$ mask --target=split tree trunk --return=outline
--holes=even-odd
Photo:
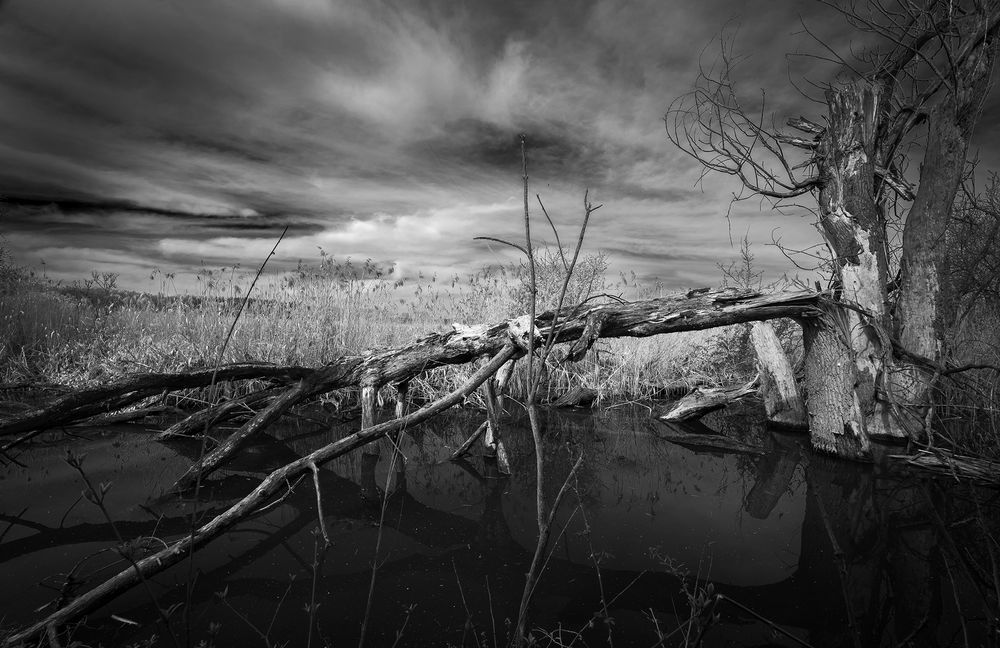
[[[888,338],[887,287],[888,263],[881,205],[875,201],[876,135],[885,108],[881,88],[861,82],[827,91],[828,124],[817,141],[817,159],[823,182],[819,197],[821,230],[834,258],[837,286],[846,308],[829,308],[824,316],[805,325],[804,335],[806,374],[812,442],[816,448],[850,458],[867,457],[871,437],[904,435],[889,415],[892,408],[878,397],[878,386],[887,365],[892,363]]]

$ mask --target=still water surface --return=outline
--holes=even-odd
[[[642,409],[588,414],[547,413],[546,491],[550,502],[581,452],[585,460],[564,501],[545,573],[533,597],[532,624],[542,645],[554,641],[603,646],[653,646],[689,617],[686,593],[709,582],[726,597],[715,610],[721,617],[703,636],[706,646],[799,645],[774,626],[813,646],[898,645],[908,638],[921,645],[974,645],[988,640],[987,618],[991,589],[969,574],[990,563],[986,535],[999,521],[997,493],[891,474],[877,466],[838,462],[810,454],[799,437],[751,431],[771,449],[763,456],[692,451],[657,437],[661,426]],[[477,455],[464,464],[446,458],[481,421],[477,412],[455,411],[404,436],[405,471],[390,470],[388,455],[378,462],[353,454],[321,468],[322,510],[332,546],[324,552],[317,538],[316,493],[307,479],[265,513],[243,523],[199,552],[194,561],[157,576],[152,585],[162,607],[186,604],[171,617],[180,641],[214,640],[216,646],[306,645],[310,627],[309,602],[319,605],[312,619],[312,645],[357,645],[370,594],[371,602],[366,646],[505,646],[535,541],[534,469],[529,430],[516,418],[504,432],[514,474],[504,479]],[[84,590],[125,567],[110,527],[96,507],[80,497],[83,482],[64,461],[67,446],[87,456],[83,465],[92,483],[112,482],[106,502],[119,531],[140,552],[186,534],[194,504],[164,493],[198,453],[198,444],[158,444],[140,427],[119,427],[32,448],[0,472],[0,609],[5,627],[27,624],[55,599]],[[302,421],[275,430],[204,487],[197,510],[202,517],[219,513],[252,489],[267,472],[343,435],[347,427],[315,433],[316,424]],[[73,635],[77,640],[109,646],[128,645],[158,634],[157,646],[171,645],[146,594],[138,588],[91,616]],[[744,421],[718,419],[708,424],[738,431]],[[662,645],[680,645],[683,637],[675,633]],[[390,492],[383,514],[380,493]]]

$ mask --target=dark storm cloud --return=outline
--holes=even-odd
[[[314,255],[317,245],[340,257],[375,258],[409,269],[470,269],[486,260],[473,235],[516,237],[519,229],[520,161],[518,133],[527,133],[531,184],[563,227],[574,223],[584,188],[605,205],[595,220],[593,246],[625,251],[655,239],[669,240],[672,250],[688,249],[705,261],[687,264],[701,273],[729,242],[723,215],[731,186],[724,178],[696,188],[698,169],[666,144],[661,119],[668,102],[691,86],[702,50],[729,20],[742,21],[736,44],[752,57],[740,63],[750,97],[768,85],[771,105],[797,112],[803,100],[786,82],[785,50],[803,47],[797,21],[818,11],[816,3],[718,0],[611,2],[525,1],[334,2],[326,0],[214,0],[196,3],[160,0],[74,2],[70,0],[14,0],[0,9],[0,194],[31,203],[4,207],[3,232],[19,258],[27,261],[56,252],[83,268],[90,257],[103,267],[188,266],[198,259],[242,261],[267,253],[284,224],[293,227],[278,253],[286,260]],[[680,260],[653,249],[617,260],[647,273]],[[840,37],[820,20],[830,39]]]

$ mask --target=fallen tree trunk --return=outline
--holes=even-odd
[[[217,382],[257,379],[289,383],[304,379],[310,383],[310,395],[366,383],[378,386],[403,382],[430,369],[451,364],[462,364],[497,353],[508,340],[508,330],[516,325],[525,335],[528,329],[527,317],[491,324],[463,327],[448,332],[431,334],[408,346],[360,356],[343,356],[320,368],[284,367],[261,364],[227,365],[218,369],[172,374],[141,374],[120,379],[108,385],[75,391],[61,398],[51,406],[20,415],[0,424],[0,437],[65,425],[74,421],[126,407],[150,395],[164,391],[208,386],[213,379]],[[824,294],[807,290],[767,293],[721,289],[692,291],[637,302],[579,305],[565,309],[562,318],[548,311],[535,318],[536,336],[546,336],[553,327],[558,327],[556,342],[584,341],[570,349],[575,358],[598,338],[619,337],[641,337],[785,317],[798,318],[815,316]]]
[[[182,488],[213,472],[248,440],[295,405],[317,395],[341,388],[363,385],[371,391],[389,383],[402,383],[430,369],[450,364],[460,364],[498,353],[514,336],[524,349],[531,329],[538,339],[556,330],[556,342],[574,342],[567,357],[579,357],[600,337],[645,337],[665,333],[695,330],[780,317],[809,317],[817,314],[823,294],[810,291],[763,293],[728,289],[712,290],[704,289],[636,302],[600,304],[581,304],[565,310],[566,317],[550,311],[538,316],[530,328],[527,316],[489,325],[455,326],[453,331],[429,335],[408,346],[362,356],[344,356],[316,369],[247,365],[219,368],[215,381],[257,378],[298,382],[182,476],[177,485]],[[206,371],[186,374],[149,374],[122,380],[111,386],[69,394],[50,408],[21,417],[0,425],[0,435],[64,424],[84,415],[107,410],[109,396],[121,408],[130,391],[174,389],[209,385],[214,372]],[[8,445],[7,449],[29,437],[25,436]]]
[[[149,396],[172,390],[202,387],[218,382],[252,379],[276,380],[287,382],[310,374],[314,371],[308,368],[255,363],[221,366],[216,370],[207,369],[190,372],[135,374],[112,382],[106,385],[74,391],[58,399],[55,403],[19,416],[0,424],[0,436],[9,436],[31,431],[49,429],[94,416],[120,410]]]

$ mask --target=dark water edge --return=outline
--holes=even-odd
[[[692,451],[657,437],[658,424],[642,408],[589,414],[547,413],[546,491],[551,502],[580,452],[585,459],[561,511],[559,533],[534,598],[531,622],[542,645],[586,644],[624,646],[652,646],[689,618],[687,595],[709,583],[726,598],[715,608],[720,618],[704,635],[705,646],[799,645],[774,629],[774,625],[814,646],[991,645],[988,614],[997,614],[990,552],[999,553],[1000,501],[996,491],[890,472],[883,466],[840,462],[810,453],[799,436],[764,433],[745,418],[709,419],[709,426],[765,441],[771,452],[760,457]],[[358,455],[343,457],[321,469],[322,503],[332,548],[318,551],[316,494],[308,478],[268,512],[241,524],[196,554],[188,624],[179,610],[171,619],[182,644],[208,640],[219,646],[306,645],[310,624],[308,603],[317,601],[311,645],[357,645],[375,562],[377,566],[366,646],[506,646],[535,541],[534,468],[529,431],[516,416],[504,432],[515,475],[503,479],[476,454],[465,465],[443,461],[481,421],[482,413],[455,410],[404,437],[405,472],[390,475],[387,455],[376,465]],[[139,554],[187,533],[193,504],[163,494],[199,452],[196,444],[159,444],[141,427],[121,426],[31,448],[0,473],[0,611],[5,629],[39,619],[38,609],[57,598],[71,572],[81,592],[127,566],[115,552],[114,533],[97,508],[82,498],[80,478],[64,461],[67,448],[87,455],[83,465],[92,483],[112,482],[107,504],[119,530]],[[286,423],[205,486],[198,509],[201,515],[216,515],[254,488],[263,474],[345,434],[343,428],[317,433],[315,422]],[[172,646],[147,595],[138,587],[91,616],[72,636],[91,645],[125,646],[158,636],[157,646]],[[152,587],[162,608],[185,602],[190,565],[183,564],[155,577]],[[380,491],[389,483],[379,548]],[[675,633],[663,645],[683,645],[683,636]]]

